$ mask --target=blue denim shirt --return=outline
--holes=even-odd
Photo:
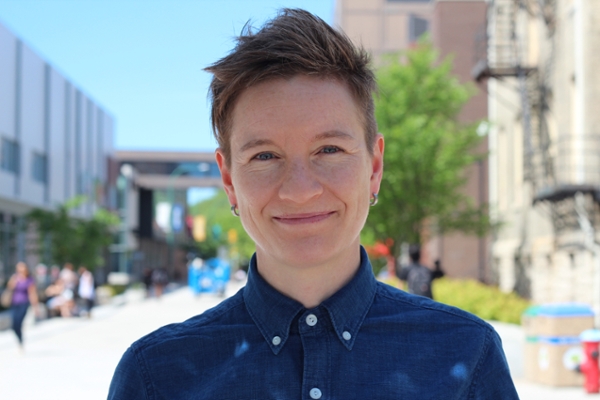
[[[473,315],[419,296],[411,295],[376,281],[366,254],[361,248],[361,267],[348,284],[316,308],[306,309],[299,303],[277,292],[257,273],[255,257],[251,263],[247,285],[235,295],[214,308],[184,322],[166,326],[136,341],[124,354],[115,372],[109,391],[109,399],[216,399],[220,400],[261,399],[322,399],[443,399],[518,399],[498,336],[491,326]]]

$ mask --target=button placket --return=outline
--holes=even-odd
[[[328,378],[331,373],[331,350],[330,345],[337,338],[326,313],[323,313],[321,309],[315,309],[309,311],[298,319],[299,331],[303,348],[304,370],[302,388],[302,399],[310,399],[321,400],[328,398],[327,386]]]

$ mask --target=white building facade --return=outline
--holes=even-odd
[[[500,286],[506,291],[515,290],[529,296],[537,303],[574,301],[588,303],[600,312],[600,247],[597,232],[600,227],[600,101],[600,58],[597,51],[600,47],[600,3],[596,0],[551,0],[529,1],[495,0],[489,2],[488,68],[479,68],[480,77],[489,77],[489,117],[493,127],[490,134],[490,201],[494,207],[494,216],[503,223],[495,236],[492,247],[493,264]]]
[[[113,154],[113,139],[114,121],[111,115],[0,23],[0,282],[13,269],[15,261],[28,259],[26,235],[22,233],[23,215],[35,207],[50,209],[78,195],[85,195],[88,200],[73,213],[78,217],[90,217],[98,207],[106,205],[108,198],[108,167]]]

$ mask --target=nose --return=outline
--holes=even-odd
[[[279,191],[279,196],[282,200],[286,200],[301,204],[319,196],[323,192],[323,188],[317,177],[316,171],[313,171],[308,161],[297,160],[290,163],[283,178]]]

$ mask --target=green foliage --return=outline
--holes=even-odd
[[[382,241],[392,237],[396,243],[408,242],[419,243],[426,223],[436,224],[428,228],[442,232],[454,230],[481,235],[486,234],[490,227],[486,206],[478,207],[460,191],[466,180],[464,172],[466,167],[485,157],[475,151],[482,138],[477,134],[477,124],[465,125],[458,122],[457,116],[472,94],[472,87],[462,84],[451,75],[451,60],[438,61],[438,56],[429,43],[421,42],[416,48],[401,54],[389,55],[384,64],[377,72],[380,93],[376,101],[375,113],[379,129],[385,138],[384,172],[378,206],[371,208],[363,238]],[[399,245],[392,250],[397,257],[399,251]]]
[[[235,247],[241,259],[249,260],[255,250],[255,245],[244,229],[239,218],[232,215],[230,209],[230,205],[225,192],[220,189],[215,196],[194,205],[190,208],[190,214],[195,215],[203,215],[206,219],[206,241],[197,244],[201,255],[206,258],[216,255],[216,249],[220,246],[229,246]],[[228,232],[232,229],[237,232],[237,241],[234,246],[228,244]]]
[[[85,197],[79,196],[70,200],[53,211],[37,208],[33,210],[26,216],[27,220],[35,225],[39,233],[39,243],[38,250],[45,263],[61,265],[67,262],[71,262],[76,266],[84,265],[91,269],[101,265],[104,261],[101,255],[101,250],[112,243],[112,228],[120,223],[118,217],[106,210],[101,209],[89,220],[71,217],[70,211],[85,202]]]
[[[494,287],[485,285],[479,282],[472,280],[460,280],[445,278],[434,280],[433,287],[433,293],[436,301],[457,307],[474,314],[485,320],[492,320],[516,324],[520,324],[522,314],[531,304],[526,300],[513,293],[505,293]]]
[[[110,288],[112,295],[113,296],[115,296],[123,294],[127,289],[127,285],[108,285],[109,289]]]

